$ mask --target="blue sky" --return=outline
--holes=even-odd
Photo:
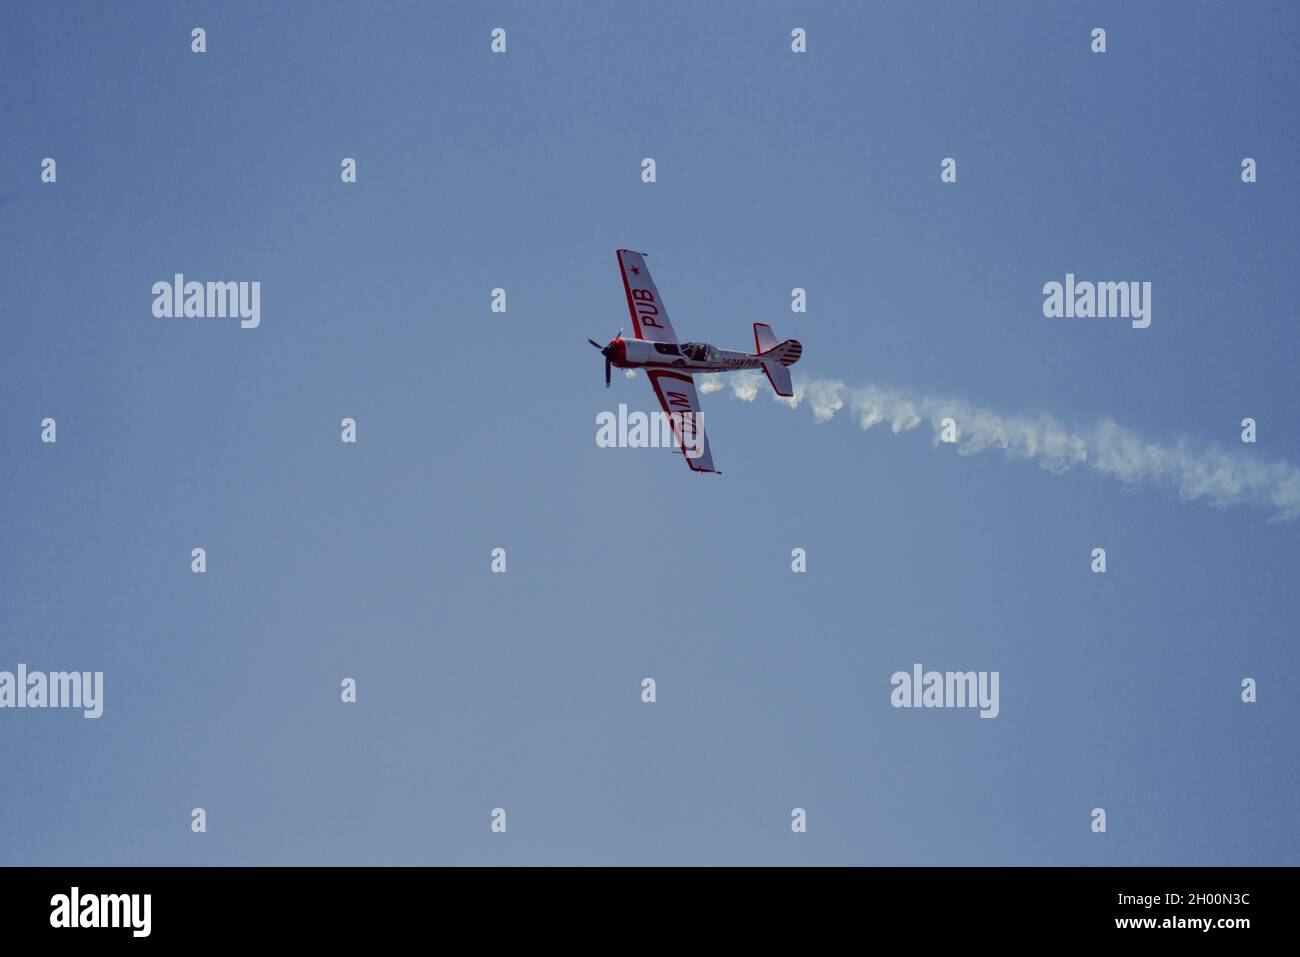
[[[613,250],[643,248],[680,335],[745,348],[757,320],[804,342],[803,376],[894,387],[1084,428],[1108,418],[1155,441],[1300,464],[1297,347],[1294,10],[1289,4],[999,4],[257,4],[6,5],[0,46],[5,112],[0,148],[0,401],[0,668],[103,670],[104,717],[54,711],[0,711],[0,862],[22,864],[1297,864],[1295,640],[1300,529],[1250,505],[1220,510],[1159,485],[1130,488],[1079,468],[1058,476],[995,451],[966,457],[913,433],[713,394],[703,400],[720,477],[696,476],[665,452],[595,447],[599,411],[653,403],[644,379],[602,385],[600,359],[586,344],[628,324]],[[1153,325],[1044,319],[1041,286],[1065,276],[1153,283]],[[179,271],[194,279],[262,282],[262,326],[153,317],[151,285]],[[889,678],[912,667],[1000,672],[1001,714],[891,709]],[[508,548],[509,572],[489,573],[489,550]],[[1257,445],[1238,442],[1244,416],[1259,421]],[[1092,27],[1107,28],[1108,53],[1088,52]],[[489,833],[491,808],[507,808],[508,833]],[[58,419],[58,444],[39,443],[43,417]],[[357,445],[339,443],[343,416],[358,420]],[[808,29],[808,54],[790,53],[792,27]],[[940,184],[939,161],[957,158],[958,183]],[[358,679],[358,703],[339,702],[342,677]],[[359,182],[340,183],[342,157],[358,159]],[[207,574],[189,572],[192,547],[208,549]],[[208,833],[190,833],[190,808],[207,809]],[[508,30],[508,53],[488,52],[494,26]],[[808,809],[808,833],[790,832],[791,808]],[[1090,809],[1107,809],[1108,833],[1090,833]],[[58,159],[58,183],[39,182],[44,156]],[[1239,701],[1244,676],[1259,680],[1259,702]],[[807,549],[808,573],[790,573],[791,548]],[[208,53],[190,53],[192,27],[206,27]],[[1088,571],[1095,546],[1108,549],[1107,574]],[[808,313],[790,313],[794,286],[808,289]],[[1259,161],[1259,182],[1240,182],[1244,156]],[[640,702],[642,677],[656,677],[658,702]],[[488,311],[496,286],[508,289],[508,312]],[[657,159],[657,183],[639,180],[645,156]]]

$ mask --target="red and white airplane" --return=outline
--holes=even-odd
[[[723,372],[762,368],[778,396],[793,396],[789,367],[801,358],[802,345],[794,338],[778,343],[769,325],[753,323],[757,351],[753,354],[719,349],[707,343],[679,343],[662,300],[646,265],[643,253],[622,249],[616,251],[635,334],[634,338],[624,339],[621,332],[604,347],[591,339],[587,340],[605,356],[606,387],[610,385],[611,368],[644,369],[659,401],[672,424],[672,428],[689,467],[696,472],[716,472],[700,415],[700,404],[692,373]]]

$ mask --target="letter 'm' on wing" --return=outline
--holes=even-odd
[[[690,468],[698,472],[715,472],[708,440],[700,412],[699,398],[692,376],[686,373],[652,370],[646,373],[665,412],[669,417],[680,447]]]
[[[655,342],[676,343],[678,339],[647,267],[642,253],[624,249],[619,249],[617,255],[636,337]]]

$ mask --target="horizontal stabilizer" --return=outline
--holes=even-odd
[[[776,393],[784,397],[791,397],[793,393],[791,378],[788,367],[798,361],[802,354],[802,346],[797,340],[791,339],[778,342],[770,326],[763,323],[754,323],[756,350],[756,356],[761,360],[764,370]]]

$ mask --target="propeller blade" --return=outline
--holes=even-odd
[[[603,347],[599,344],[593,340],[589,339],[587,341],[594,347],[598,349],[603,351]]]
[[[610,388],[611,368],[611,364],[607,357],[605,364],[605,383],[607,388]]]

